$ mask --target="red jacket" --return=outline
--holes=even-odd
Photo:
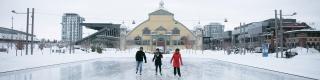
[[[179,68],[181,63],[181,65],[183,65],[181,55],[179,52],[174,52],[173,56],[172,57],[171,62],[173,62],[173,67],[178,67]]]

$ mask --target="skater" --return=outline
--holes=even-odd
[[[179,51],[179,49],[176,49],[174,53],[170,62],[171,63],[173,63],[174,71],[174,75],[175,77],[177,72],[180,78],[181,77],[180,68],[180,64],[183,65],[181,55]]]
[[[143,51],[143,47],[140,47],[140,50],[136,52],[136,56],[135,56],[137,64],[136,69],[136,73],[137,75],[139,70],[141,72],[139,73],[141,76],[142,68],[142,64],[144,59],[145,63],[147,63],[146,56],[144,52]]]
[[[155,74],[157,75],[158,69],[159,68],[160,75],[162,75],[161,68],[162,63],[161,58],[163,58],[162,54],[158,48],[157,48],[155,53],[154,51],[154,56],[152,61],[156,63],[155,64],[156,70],[155,68],[156,72]]]

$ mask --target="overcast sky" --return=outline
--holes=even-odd
[[[136,27],[136,25],[147,19],[149,13],[158,9],[160,0],[0,0],[0,27],[4,27],[11,28],[11,16],[15,17],[14,18],[14,29],[19,30],[25,31],[26,21],[26,15],[11,14],[10,10],[16,10],[16,12],[26,12],[26,8],[35,8],[35,33],[38,38],[53,39],[61,40],[61,20],[63,13],[70,13],[68,12],[77,13],[86,19],[85,23],[86,22],[100,22],[121,24],[123,20],[127,26],[131,28]],[[225,25],[226,30],[233,30],[234,27],[239,26],[240,22],[248,23],[252,22],[256,22],[268,19],[274,17],[274,9],[282,9],[284,14],[291,14],[296,11],[299,15],[284,18],[294,18],[301,22],[305,22],[309,24],[315,23],[310,26],[320,29],[320,0],[164,0],[164,7],[169,11],[175,14],[175,19],[181,22],[185,25],[191,30],[200,20],[201,25],[205,25],[211,22],[219,22]],[[84,36],[95,32],[84,27]],[[223,21],[226,17],[230,22],[224,23]],[[135,25],[131,24],[134,19],[136,23]]]

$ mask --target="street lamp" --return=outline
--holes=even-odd
[[[283,57],[283,31],[284,33],[283,29],[282,25],[283,27],[283,17],[281,16],[293,16],[298,14],[295,12],[291,14],[285,15],[282,14],[282,10],[280,10],[280,14],[279,14],[277,14],[277,10],[275,10],[275,22],[276,20],[277,20],[277,16],[279,15],[280,17],[280,23],[279,21],[280,25],[279,24],[280,31],[280,35],[279,35],[280,37],[280,41],[279,39],[280,43],[279,41],[280,44],[281,58]],[[275,23],[276,25],[275,24],[276,28],[276,37],[277,39],[276,40],[278,41],[278,32],[279,34],[278,29],[277,24],[278,24],[276,21]],[[277,52],[276,57],[278,57],[278,49],[277,51],[278,47],[276,47]]]
[[[278,14],[278,15],[283,16],[292,16],[297,15],[297,12],[295,12],[291,14],[284,15],[282,14],[282,10],[280,10],[280,13],[283,15]]]
[[[27,14],[27,18],[26,29],[26,34],[27,32],[26,37],[26,55],[28,55],[28,45],[29,31],[29,13],[33,14],[31,16],[32,20],[31,27],[31,55],[33,55],[33,37],[34,33],[33,35],[34,29],[34,8],[32,8],[32,12],[29,12],[29,8],[27,8],[27,12],[25,13],[19,13],[14,10],[11,11],[12,13],[17,14]]]
[[[283,56],[283,46],[284,48],[283,41],[283,35],[284,37],[283,32],[284,34],[283,27],[283,17],[281,16],[293,16],[298,14],[295,12],[291,14],[287,15],[283,15],[282,12],[282,10],[280,10],[280,29],[281,33],[280,37],[280,41],[281,45],[280,43],[281,48],[280,46],[281,54],[281,59]]]

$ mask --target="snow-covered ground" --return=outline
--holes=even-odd
[[[41,51],[37,50],[35,51],[35,55],[31,55],[15,56],[15,53],[9,52],[9,54],[5,53],[0,53],[0,72],[6,72],[4,73],[0,73],[0,80],[13,80],[27,77],[31,75],[33,79],[32,80],[48,80],[52,79],[53,80],[62,79],[60,80],[100,80],[97,78],[110,79],[112,80],[117,79],[126,80],[136,78],[144,80],[149,79],[160,79],[167,80],[173,78],[172,73],[171,65],[169,64],[169,60],[172,55],[170,54],[165,55],[163,70],[165,75],[161,77],[154,76],[154,67],[151,61],[152,54],[147,54],[149,61],[144,68],[146,76],[136,77],[134,71],[135,64],[133,59],[136,49],[132,49],[125,51],[118,51],[109,49],[102,54],[92,53],[88,53],[78,50],[76,50],[75,54],[69,54],[49,53],[48,49],[45,49],[42,56]],[[320,79],[320,53],[312,49],[308,50],[304,48],[297,48],[290,51],[295,51],[300,54],[290,59],[280,58],[275,58],[275,54],[270,54],[269,57],[262,57],[261,53],[248,53],[245,55],[227,55],[222,51],[210,51],[184,50],[181,51],[184,62],[185,60],[185,64],[182,68],[183,79],[189,80],[200,79],[210,80],[215,79],[223,79],[232,80],[236,79],[251,80],[257,80],[257,78],[265,77],[267,75],[271,78],[265,78],[266,80],[275,79],[284,79],[285,77],[280,78],[276,76],[270,77],[270,76],[275,75],[284,75],[279,73],[271,72],[267,70],[255,70],[251,72],[251,67],[247,68],[248,67],[240,67],[245,65],[257,67],[291,74]],[[52,67],[49,69],[38,69],[34,67],[51,65],[63,63],[76,62],[78,61],[85,61],[80,65],[81,71],[77,73],[79,67],[72,67],[76,64],[67,64],[60,66],[56,67]],[[108,66],[116,66],[114,67],[104,67],[97,69],[93,67],[87,67],[89,66],[93,66],[92,64]],[[226,64],[229,62],[243,64],[243,65],[231,66],[235,64]],[[79,78],[74,79],[69,76],[79,76],[80,73],[83,75]],[[134,75],[123,78],[119,75]],[[257,75],[260,73],[266,74],[265,76]],[[286,75],[286,76],[290,78],[294,78],[294,76]],[[49,70],[50,74],[42,74],[48,72]],[[33,68],[37,70],[35,70],[25,68]],[[252,77],[252,75],[258,76],[260,77]],[[25,69],[30,71],[21,70],[19,69]],[[220,61],[228,61],[222,63]],[[69,70],[70,65],[71,73]],[[20,70],[21,71],[17,71],[13,70]],[[68,76],[61,76],[66,75]],[[41,79],[34,79],[39,78]]]
[[[99,54],[95,52],[89,53],[79,50],[75,50],[75,53],[69,54],[68,52],[62,53],[56,53],[50,52],[50,49],[48,48],[42,51],[40,50],[35,50],[34,55],[24,55],[25,51],[21,52],[23,53],[21,57],[20,51],[18,51],[18,55],[17,57],[15,51],[7,53],[0,53],[0,72],[4,72],[9,71],[24,69],[50,65],[57,64],[73,62],[78,61],[94,59],[100,58],[111,57],[123,57],[134,56],[134,54],[120,54],[122,53],[126,53],[129,51],[115,51],[117,50],[104,51],[104,53],[103,54]],[[43,55],[42,53],[43,51]]]

